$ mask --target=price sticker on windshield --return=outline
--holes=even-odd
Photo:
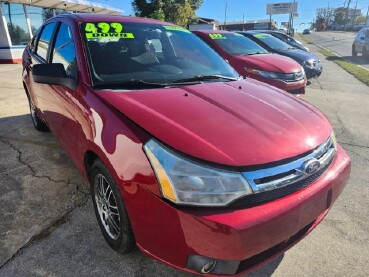
[[[262,39],[266,37],[266,35],[264,34],[254,34],[253,36],[257,38]]]
[[[217,39],[227,39],[227,37],[225,37],[221,34],[209,34],[209,37],[214,40]]]
[[[171,31],[178,31],[182,32],[191,33],[190,31],[184,28],[176,26],[164,26],[163,25],[164,29]]]
[[[120,38],[133,39],[134,37],[133,33],[128,33],[122,32],[123,30],[123,26],[121,23],[115,22],[107,23],[109,22],[100,22],[98,23],[86,23],[85,28],[85,34],[87,39],[92,39],[113,38]]]

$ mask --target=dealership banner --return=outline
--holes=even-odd
[[[267,15],[276,14],[282,14],[297,13],[297,9],[298,3],[296,2],[291,2],[289,3],[283,3],[267,4],[266,13]]]

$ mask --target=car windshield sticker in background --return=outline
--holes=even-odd
[[[254,34],[253,36],[257,38],[262,39],[266,37],[266,35],[264,34]]]
[[[173,31],[179,31],[188,33],[192,33],[190,31],[184,28],[176,26],[163,26],[166,30]]]
[[[209,34],[210,38],[214,40],[215,39],[228,39],[225,37],[221,35],[223,34]]]
[[[123,26],[121,23],[113,22],[109,23],[105,22],[100,22],[98,23],[86,23],[85,28],[85,34],[87,39],[91,39],[112,38],[122,38],[133,39],[134,37],[133,33],[126,33],[122,32],[123,30]]]

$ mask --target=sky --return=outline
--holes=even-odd
[[[225,7],[227,2],[227,22],[234,21],[242,21],[244,16],[245,20],[268,19],[269,17],[266,13],[266,7],[267,3],[293,2],[289,0],[222,0],[204,0],[204,3],[196,13],[199,17],[213,18],[221,22],[224,22],[225,16]],[[307,24],[312,21],[315,15],[316,8],[332,7],[335,8],[347,5],[348,0],[299,0],[298,3],[298,11],[299,17],[295,21],[295,26],[299,31],[311,26]],[[93,0],[93,2],[98,2],[110,5],[124,10],[124,15],[134,15],[131,4],[131,0]],[[369,0],[357,0],[357,7],[361,9],[364,16],[365,16],[369,5]],[[278,22],[278,26],[280,26],[280,22],[288,22],[288,14],[284,15],[276,15],[272,16],[272,19]],[[356,0],[352,0],[349,8],[354,8],[356,4]]]

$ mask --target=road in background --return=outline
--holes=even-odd
[[[360,53],[357,57],[352,57],[352,46],[356,33],[352,32],[332,31],[327,31],[323,32],[313,32],[309,35],[304,35],[309,38],[316,44],[324,47],[332,51],[353,63],[360,65],[369,69],[369,59],[365,59]]]

